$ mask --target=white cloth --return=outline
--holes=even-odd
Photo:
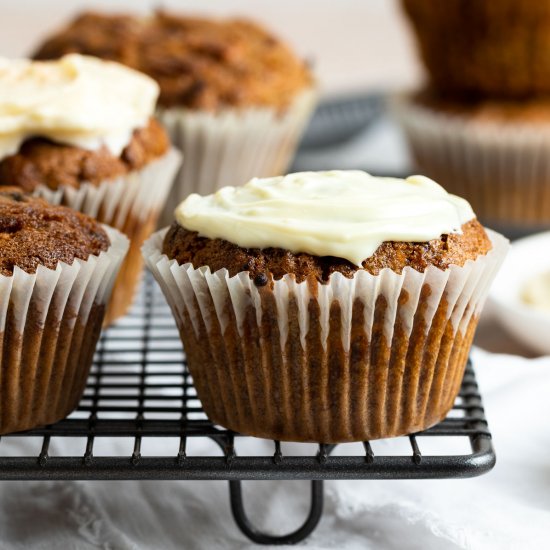
[[[474,350],[474,361],[497,454],[497,467],[483,477],[461,480],[378,481],[335,481],[326,483],[326,504],[323,519],[315,532],[303,546],[307,548],[372,549],[539,549],[548,547],[550,531],[550,384],[550,358],[531,360]],[[253,548],[238,530],[230,514],[227,482],[1,482],[0,487],[0,548],[79,549],[102,549]],[[244,489],[246,507],[257,525],[277,533],[289,532],[299,524],[308,510],[309,488],[307,482],[246,482]],[[2,438],[0,454],[38,453],[40,441],[29,442],[23,439]],[[155,440],[151,446],[144,446],[144,454],[177,454],[175,440]],[[51,455],[63,452],[83,453],[84,441],[54,440],[51,447]],[[99,442],[95,453],[131,452],[132,442],[129,438],[123,450],[120,442]],[[198,440],[190,445],[189,453],[220,453],[213,444]],[[398,442],[377,442],[375,452],[396,452]],[[266,454],[272,451],[272,445],[263,442],[255,449]],[[298,451],[300,445],[288,445],[283,452]],[[243,440],[241,444],[252,450],[250,440]],[[350,452],[351,447],[341,446],[340,453]]]

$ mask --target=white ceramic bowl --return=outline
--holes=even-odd
[[[550,230],[514,242],[491,288],[489,295],[490,307],[501,323],[513,336],[537,353],[550,354],[550,312],[535,309],[525,304],[521,298],[521,292],[525,284],[536,275],[545,272],[550,272]]]

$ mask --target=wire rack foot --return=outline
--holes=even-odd
[[[246,513],[243,501],[242,488],[241,481],[229,481],[230,497],[231,508],[236,524],[245,536],[255,543],[265,545],[283,545],[296,544],[306,539],[316,528],[322,516],[324,497],[322,480],[313,480],[311,483],[311,492],[310,511],[305,521],[299,528],[292,532],[285,535],[272,535],[264,533],[257,529],[251,522]]]

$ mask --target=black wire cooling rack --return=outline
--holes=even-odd
[[[427,431],[402,438],[399,455],[375,451],[377,442],[338,446],[302,444],[289,445],[274,441],[268,454],[262,454],[237,452],[240,441],[254,441],[212,424],[203,412],[185,363],[184,353],[169,309],[160,290],[148,273],[139,297],[130,314],[102,335],[87,387],[77,411],[57,424],[10,436],[20,438],[40,438],[40,452],[31,456],[3,456],[0,443],[0,480],[85,480],[134,479],[183,480],[194,479],[229,480],[231,508],[238,527],[254,542],[270,544],[296,543],[308,536],[320,521],[323,505],[323,479],[354,479],[453,478],[477,476],[491,470],[496,460],[473,370],[468,366],[455,407],[444,421]],[[310,512],[305,522],[296,532],[281,536],[263,534],[252,525],[246,514],[241,491],[241,480],[312,480]],[[103,438],[115,438],[130,444],[131,451],[114,456],[99,456],[93,452]],[[143,452],[144,444],[160,437],[174,441],[174,456],[156,456]],[[70,438],[80,444],[81,452],[66,456],[51,452],[52,442],[57,438]],[[196,455],[190,450],[197,438],[208,438],[217,444],[219,455]],[[463,442],[463,451],[449,456],[442,443],[449,440]]]

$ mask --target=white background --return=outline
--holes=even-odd
[[[396,0],[162,0],[119,0],[115,1],[99,0],[0,0],[0,55],[11,57],[28,55],[42,38],[82,9],[93,9],[115,11],[133,10],[145,13],[159,6],[176,10],[218,15],[243,15],[257,19],[290,42],[302,56],[312,60],[323,91],[330,94],[368,88],[379,89],[408,87],[418,82],[420,71],[413,49],[411,37]]]

